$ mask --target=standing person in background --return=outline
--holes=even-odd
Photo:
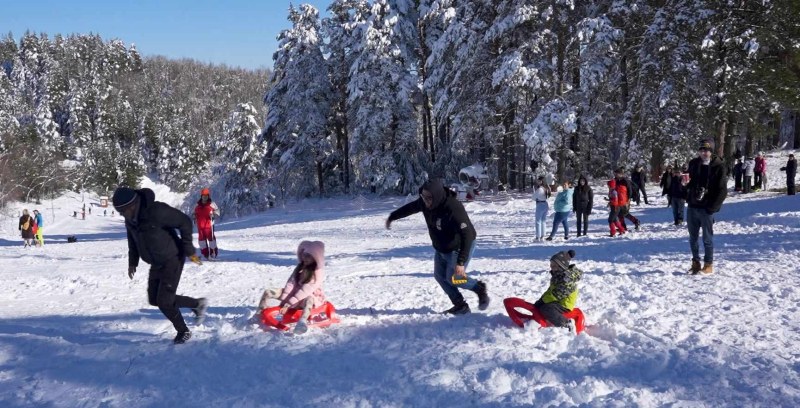
[[[43,233],[43,218],[42,214],[37,210],[39,209],[34,209],[34,216],[35,222],[37,229],[35,236],[36,241],[38,246],[44,246]]]
[[[765,181],[766,165],[766,161],[763,152],[759,152],[755,159],[755,166],[754,170],[755,176],[755,190],[757,191],[766,189]]]
[[[550,196],[550,188],[546,183],[545,178],[542,176],[537,180],[533,195],[533,197],[535,204],[535,229],[536,241],[543,241],[546,227],[546,221],[549,210],[549,205],[547,201]]]
[[[619,196],[616,189],[616,179],[613,178],[607,182],[609,190],[607,198],[608,202],[609,212],[608,220],[610,231],[610,236],[614,238],[617,234],[622,235],[626,233],[619,220],[619,209],[620,205]]]
[[[634,196],[635,196],[637,205],[641,204],[640,203],[640,195],[646,205],[650,205],[649,204],[646,191],[646,187],[647,177],[645,173],[642,164],[636,166],[634,170],[631,174],[631,181],[635,184],[634,188],[638,190],[637,191]]]
[[[737,158],[733,170],[734,179],[735,183],[735,187],[734,191],[740,192],[742,191],[742,187],[744,171],[744,166],[742,162],[741,158]]]
[[[554,216],[553,227],[550,234],[546,240],[551,241],[557,231],[559,223],[563,225],[564,231],[564,239],[569,240],[569,233],[568,218],[572,208],[573,189],[570,181],[564,181],[562,186],[560,187],[555,199],[554,208],[555,215]]]
[[[662,197],[666,195],[667,197],[667,206],[670,207],[671,205],[671,197],[669,194],[672,179],[673,175],[673,169],[672,165],[667,165],[665,172],[662,174],[659,185],[662,189]]]
[[[671,200],[671,204],[673,215],[674,225],[679,226],[683,224],[685,217],[684,218],[685,208],[685,194],[681,182],[681,173],[680,169],[676,168],[672,176],[671,185],[669,196]]]
[[[714,142],[710,139],[704,139],[700,144],[698,151],[698,157],[689,161],[689,181],[681,180],[685,188],[688,205],[687,220],[690,247],[692,254],[691,274],[713,274],[714,251],[713,234],[714,214],[719,211],[727,195],[727,184],[726,169],[723,161],[717,156],[713,154]],[[704,247],[704,260],[702,268],[700,267],[699,246],[700,233],[701,229]]]
[[[30,247],[34,238],[33,227],[35,221],[29,213],[27,209],[24,209],[22,215],[19,220],[19,230],[24,243],[24,248]]]
[[[434,249],[434,278],[452,302],[453,307],[443,312],[445,314],[462,315],[472,312],[459,289],[474,291],[478,297],[478,308],[485,311],[490,302],[486,283],[467,277],[466,270],[475,246],[476,232],[462,203],[457,200],[455,193],[448,189],[438,180],[429,180],[420,187],[418,199],[399,208],[391,213],[384,224],[389,230],[393,221],[421,212],[423,214]]]
[[[573,210],[576,215],[576,224],[577,232],[576,234],[578,237],[587,235],[589,214],[591,214],[593,205],[593,191],[585,177],[582,174],[579,178],[577,187],[574,189],[573,198]]]
[[[210,258],[217,258],[218,254],[218,249],[213,227],[214,225],[214,217],[219,217],[220,213],[217,205],[210,199],[210,191],[207,187],[201,190],[201,196],[194,210],[194,221],[197,225],[199,246],[200,246],[202,255],[208,260]]]
[[[134,190],[126,187],[118,187],[114,193],[112,200],[114,206],[124,218],[127,234],[129,266],[128,277],[133,280],[140,259],[150,264],[147,290],[149,303],[157,307],[173,325],[177,332],[173,344],[183,344],[192,337],[179,308],[190,308],[195,314],[199,325],[205,317],[208,303],[204,298],[197,299],[176,294],[186,257],[198,265],[202,263],[195,253],[192,241],[192,224],[190,218],[180,211],[164,203],[155,201],[155,194],[149,189]],[[181,231],[179,237],[176,231]]]
[[[786,172],[787,195],[795,195],[796,193],[795,179],[796,175],[797,165],[794,154],[789,154],[788,159],[786,166],[779,169]]]
[[[755,172],[755,160],[751,157],[747,157],[743,165],[743,171],[744,177],[743,184],[743,193],[750,193],[753,188],[753,180]]]

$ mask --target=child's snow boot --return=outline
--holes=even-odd
[[[295,326],[293,332],[295,334],[303,334],[307,332],[308,330],[308,326],[306,322],[304,321],[299,321]]]

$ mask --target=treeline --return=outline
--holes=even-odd
[[[170,60],[162,57],[142,58],[137,49],[118,40],[107,41],[96,35],[49,36],[41,34],[26,33],[17,41],[10,34],[0,41],[0,196],[2,202],[12,199],[33,200],[71,190],[90,189],[106,193],[121,184],[137,185],[140,177],[149,174],[175,189],[184,190],[197,181],[218,154],[225,137],[225,123],[239,104],[260,101],[266,91],[269,72],[237,69],[200,63],[192,60]]]
[[[365,189],[381,192],[409,193],[430,175],[453,180],[459,167],[478,161],[487,164],[492,178],[505,188],[522,188],[531,172],[532,159],[540,165],[536,171],[556,171],[559,177],[571,177],[579,173],[606,175],[617,165],[643,164],[654,173],[667,162],[687,160],[701,137],[715,138],[718,154],[729,158],[737,148],[744,153],[777,145],[781,126],[798,139],[800,124],[791,113],[800,107],[799,1],[785,0],[747,1],[690,0],[664,1],[563,0],[335,0],[328,9],[330,16],[321,20],[317,10],[307,4],[290,10],[291,29],[282,32],[266,103],[269,111],[262,141],[268,180],[289,194],[334,193]],[[781,117],[794,121],[789,127]]]

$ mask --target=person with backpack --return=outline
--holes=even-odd
[[[217,258],[218,254],[218,249],[214,229],[214,218],[219,217],[220,213],[218,206],[212,200],[210,196],[210,191],[207,187],[201,190],[201,195],[194,210],[193,221],[197,224],[198,236],[198,240],[202,255],[208,260],[210,258]]]
[[[35,236],[33,230],[35,220],[29,213],[27,209],[24,209],[22,215],[19,220],[19,230],[24,243],[25,248],[31,247],[33,240]]]
[[[585,177],[581,175],[578,180],[578,184],[573,193],[573,210],[576,215],[576,224],[577,232],[576,236],[586,236],[588,228],[588,222],[589,216],[592,212],[593,202],[593,191]]]
[[[209,302],[204,298],[194,298],[176,294],[186,258],[199,265],[201,261],[195,253],[192,237],[192,223],[190,218],[182,212],[164,203],[156,201],[154,192],[147,188],[136,190],[126,187],[120,187],[115,190],[112,200],[115,209],[124,217],[128,244],[128,277],[133,280],[140,259],[150,264],[147,292],[150,305],[157,306],[178,332],[173,340],[173,344],[183,344],[192,337],[179,308],[188,308],[194,311],[198,325],[204,320]],[[180,231],[180,237],[176,231]]]
[[[477,294],[479,310],[486,310],[490,302],[486,283],[466,276],[466,269],[471,258],[475,244],[476,232],[462,203],[458,201],[454,192],[447,188],[438,180],[429,180],[419,188],[419,198],[399,208],[391,213],[385,223],[386,229],[391,229],[391,222],[420,212],[423,214],[434,249],[434,277],[454,306],[442,313],[460,315],[470,313],[470,307],[458,289],[470,290]]]

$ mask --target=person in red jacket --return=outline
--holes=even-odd
[[[201,197],[198,201],[194,211],[194,220],[197,225],[199,245],[201,249],[201,252],[206,259],[212,258],[216,258],[218,254],[218,249],[214,232],[214,217],[219,217],[220,213],[217,205],[210,199],[210,192],[208,188],[204,188],[201,192]]]

